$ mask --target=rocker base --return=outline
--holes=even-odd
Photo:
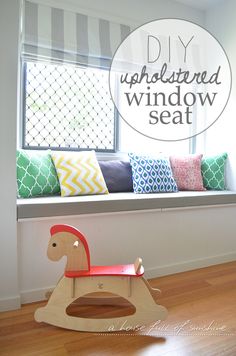
[[[95,277],[77,278],[71,278],[63,277],[54,290],[46,306],[36,310],[35,315],[35,320],[39,322],[45,322],[52,325],[64,328],[78,331],[99,332],[128,331],[136,331],[142,329],[151,324],[159,320],[164,320],[167,316],[167,312],[166,308],[157,304],[153,298],[155,291],[151,288],[146,280],[142,277],[100,276]],[[120,296],[124,298],[134,305],[136,309],[135,313],[131,315],[118,317],[114,318],[98,319],[69,316],[66,312],[67,307],[77,299],[81,297],[94,292],[109,292]]]

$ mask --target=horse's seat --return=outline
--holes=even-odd
[[[104,266],[91,266],[89,271],[65,271],[65,277],[72,278],[82,277],[99,276],[127,276],[138,277],[143,275],[144,274],[144,270],[143,266],[141,267],[139,272],[137,273],[136,274],[134,264],[127,264],[129,265],[124,265]]]

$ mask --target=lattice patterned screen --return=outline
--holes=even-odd
[[[94,69],[90,67],[79,67],[65,64],[61,65],[37,62],[26,62],[25,67],[25,99],[24,106],[25,112],[23,140],[24,148],[86,149],[94,149],[98,151],[114,151],[116,142],[115,108],[109,93],[108,79],[109,71],[100,69]]]

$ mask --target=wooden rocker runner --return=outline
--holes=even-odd
[[[155,303],[155,298],[158,290],[152,288],[143,276],[144,272],[141,259],[137,258],[134,264],[110,266],[90,266],[90,257],[89,248],[86,240],[82,233],[73,227],[66,225],[56,225],[51,228],[51,237],[49,242],[47,254],[49,259],[55,261],[61,259],[63,255],[67,256],[67,262],[64,275],[59,281],[50,297],[46,306],[36,310],[35,315],[35,320],[39,322],[45,322],[57,326],[73,330],[95,332],[104,332],[121,330],[121,325],[124,324],[128,325],[130,330],[134,330],[139,326],[147,326],[159,320],[164,320],[168,314],[166,308]],[[118,317],[100,319],[94,318],[87,318],[71,316],[66,313],[67,307],[77,299],[95,292],[102,292],[111,293],[122,297],[129,301],[136,309],[135,314]]]

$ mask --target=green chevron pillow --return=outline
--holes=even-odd
[[[225,165],[227,157],[227,153],[223,153],[223,154],[215,156],[203,158],[202,161],[201,166],[201,170],[203,178],[203,183],[204,187],[210,190],[224,190],[225,188]]]
[[[49,153],[20,150],[18,149],[16,163],[17,161],[17,174],[18,196],[22,198],[25,198],[37,196],[58,194],[60,191],[60,187],[55,167]]]

